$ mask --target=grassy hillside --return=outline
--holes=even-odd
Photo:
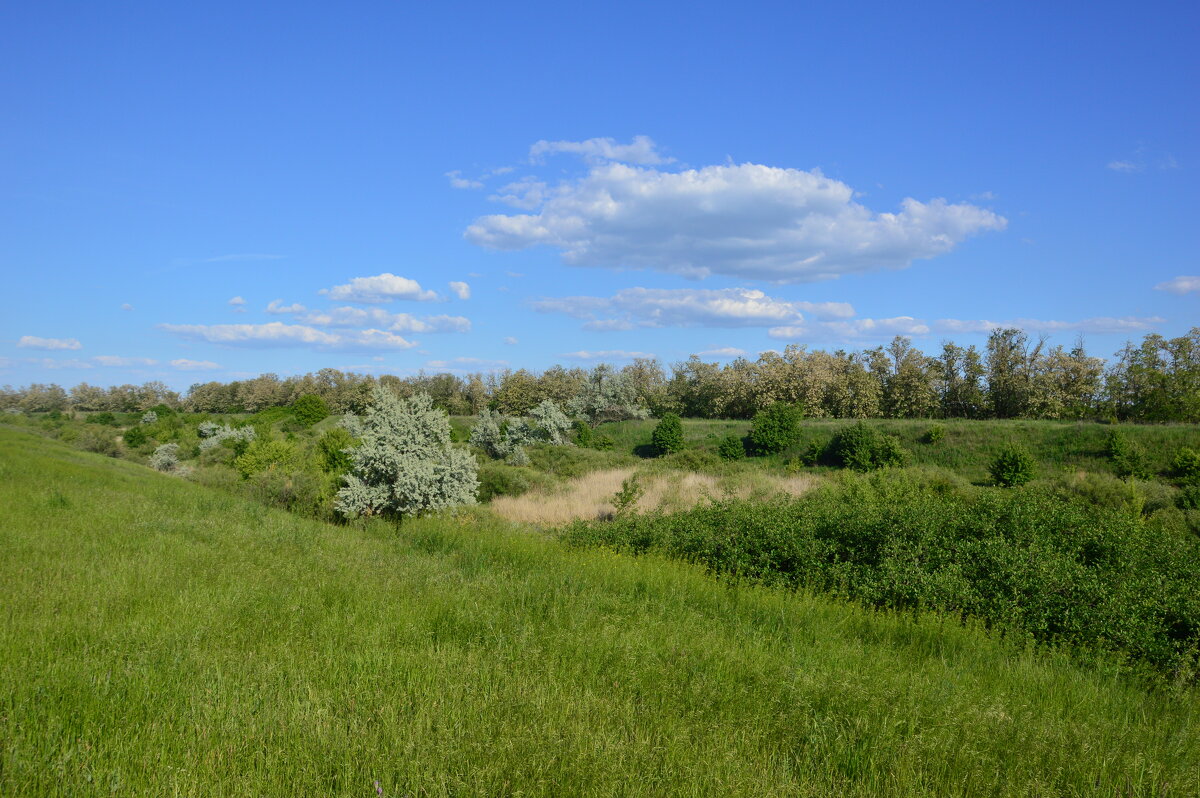
[[[1194,795],[1200,792],[1200,701],[1194,693],[1147,693],[1122,679],[1010,648],[982,632],[931,618],[875,614],[802,593],[721,585],[687,564],[567,548],[473,512],[406,524],[333,527],[27,434],[0,428],[0,587],[0,795],[376,795],[458,795]]]

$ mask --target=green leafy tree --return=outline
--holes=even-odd
[[[371,402],[362,416],[352,415],[345,420],[347,430],[362,442],[351,454],[351,471],[344,477],[346,485],[337,493],[337,510],[348,516],[380,516],[403,517],[474,502],[478,484],[476,461],[469,453],[451,446],[449,419],[445,412],[434,408],[430,397],[422,392],[402,401],[386,389],[376,385],[371,388]]]
[[[351,451],[357,443],[348,430],[341,426],[336,426],[327,430],[317,442],[316,446],[319,459],[324,470],[332,474],[342,474],[349,470],[352,464]]]
[[[270,440],[259,438],[249,445],[245,452],[235,459],[234,465],[243,478],[248,478],[255,474],[272,469],[287,470],[296,465],[299,458],[296,448],[286,441]]]
[[[799,434],[803,413],[799,405],[783,402],[777,402],[755,414],[749,436],[752,450],[755,454],[762,455],[774,454],[782,451],[795,442]]]
[[[305,427],[311,427],[329,416],[329,409],[327,404],[321,397],[314,394],[307,394],[297,399],[291,406],[292,413],[297,421]]]
[[[651,441],[656,450],[662,455],[669,454],[683,450],[684,445],[682,421],[678,415],[673,413],[665,413],[652,432]]]
[[[605,422],[647,418],[650,412],[640,401],[633,379],[627,374],[615,372],[611,366],[602,363],[594,369],[568,404],[568,411],[584,419],[593,427]]]
[[[830,443],[829,450],[830,457],[834,462],[842,467],[865,472],[887,467],[896,467],[903,466],[906,460],[906,455],[897,437],[882,432],[860,422],[837,431]]]
[[[1036,471],[1036,463],[1031,454],[1022,446],[1015,444],[1009,444],[1000,451],[989,465],[989,472],[995,484],[1002,487],[1015,487],[1026,484],[1034,478]]]

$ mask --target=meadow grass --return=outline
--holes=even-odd
[[[405,523],[340,527],[309,521],[191,483],[20,432],[0,428],[0,587],[0,795],[376,795],[375,781],[384,795],[687,795],[916,796],[1195,795],[1200,793],[1200,702],[1194,692],[1147,692],[1112,672],[1081,669],[1060,656],[1022,651],[975,628],[935,617],[876,613],[804,593],[718,583],[686,563],[570,548],[477,511]]]

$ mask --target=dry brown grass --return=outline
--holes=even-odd
[[[636,506],[638,511],[662,510],[677,511],[720,498],[734,498],[767,497],[780,494],[799,496],[815,485],[815,479],[804,474],[781,478],[759,473],[726,478],[691,472],[672,471],[663,473],[640,475],[645,491]],[[506,496],[498,497],[489,504],[494,513],[508,520],[543,525],[557,525],[580,519],[592,519],[611,515],[615,510],[611,500],[624,481],[637,472],[633,467],[593,472],[564,484],[551,492],[533,491],[517,497]]]

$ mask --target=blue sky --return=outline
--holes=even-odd
[[[1197,169],[1200,164],[1200,6],[1185,3],[805,4],[546,4],[64,3],[8,4],[1,13],[0,258],[6,291],[0,331],[0,383],[108,384],[159,379],[181,390],[196,381],[333,368],[378,373],[585,365],[649,354],[668,364],[699,352],[714,360],[802,343],[814,348],[867,348],[904,333],[931,353],[945,340],[981,344],[992,324],[1016,324],[1068,346],[1082,333],[1091,352],[1105,356],[1149,331],[1178,336],[1200,321],[1200,276]]]

